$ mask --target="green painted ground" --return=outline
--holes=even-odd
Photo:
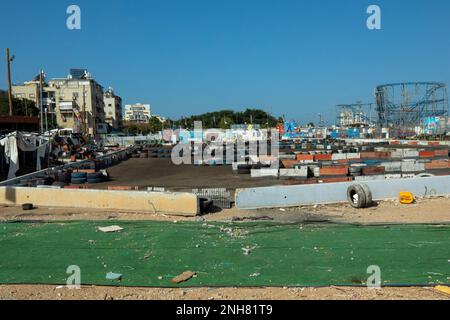
[[[319,224],[288,224],[258,223],[232,224],[222,223],[108,222],[15,223],[0,223],[0,284],[65,284],[68,276],[65,271],[69,265],[78,265],[81,269],[81,284],[137,286],[302,286],[359,285],[366,282],[368,265],[380,266],[383,285],[430,285],[450,283],[450,226],[403,225],[395,226],[366,226]],[[187,269],[197,272],[198,276],[182,284],[174,285],[169,280]],[[98,226],[119,225],[125,229],[119,233],[104,233],[96,230]],[[123,274],[121,282],[106,280],[105,275],[110,271]],[[244,255],[244,247],[254,248],[248,255]]]

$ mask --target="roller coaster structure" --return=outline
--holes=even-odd
[[[404,83],[397,83],[381,85],[375,88],[376,111],[378,115],[377,126],[390,128],[398,136],[403,136],[410,135],[414,133],[415,128],[422,126],[424,121],[428,118],[433,117],[439,117],[448,118],[449,110],[447,90],[446,84],[437,82],[406,82]]]

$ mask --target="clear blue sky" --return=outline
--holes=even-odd
[[[323,113],[327,122],[334,121],[336,103],[373,102],[373,88],[379,84],[404,81],[442,81],[450,84],[450,0],[391,0],[381,1],[349,0],[335,1],[271,0],[149,0],[105,0],[85,1],[45,0],[37,1],[3,2],[1,6],[1,28],[0,75],[5,73],[4,48],[8,46],[16,57],[13,66],[13,82],[23,82],[34,76],[42,65],[48,77],[65,77],[71,67],[87,68],[104,87],[112,86],[126,103],[139,102],[151,104],[155,113],[176,118],[182,116],[226,108],[241,110],[247,107],[258,107],[302,122],[318,120],[317,113]],[[371,31],[366,28],[366,9],[369,4],[378,4],[382,10],[382,31]],[[66,27],[66,7],[71,4],[80,5],[82,13],[82,30],[70,32]],[[5,76],[0,76],[0,88],[6,88]]]

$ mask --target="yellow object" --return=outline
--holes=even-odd
[[[400,199],[400,203],[403,204],[412,204],[414,201],[414,195],[410,192],[400,192],[399,195]]]
[[[439,292],[443,293],[448,294],[450,295],[450,287],[446,286],[436,286],[434,289]]]

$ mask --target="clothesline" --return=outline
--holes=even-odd
[[[16,172],[20,169],[19,162],[19,150],[26,152],[32,152],[37,151],[36,170],[41,170],[41,158],[44,158],[48,149],[49,153],[51,150],[51,144],[49,144],[49,139],[40,135],[31,133],[13,132],[0,139],[0,146],[4,146],[4,152],[6,159],[6,161],[9,165],[9,169],[7,179],[11,179],[16,177]]]

